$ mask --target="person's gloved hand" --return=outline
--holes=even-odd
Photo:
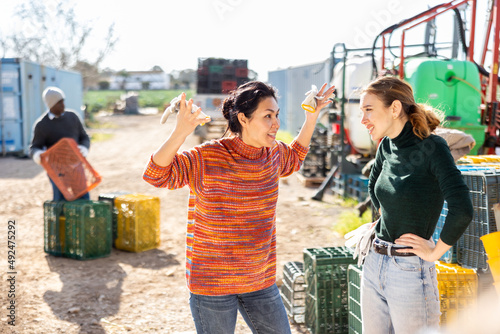
[[[362,265],[363,262],[370,249],[372,241],[372,237],[375,231],[376,222],[364,224],[352,231],[347,233],[344,237],[347,239],[345,243],[346,247],[355,248],[353,255],[353,259],[358,258],[358,266]]]
[[[89,151],[88,148],[82,145],[78,145],[78,147],[80,151],[81,154],[85,157],[87,156]]]
[[[163,124],[165,123],[170,115],[174,113],[178,113],[180,109],[181,96],[179,95],[171,100],[170,105],[170,106],[166,108],[160,120],[160,123]],[[193,113],[200,108],[197,105],[193,104],[192,107],[191,112]],[[200,111],[199,119],[200,118],[207,118],[209,119],[210,117]]]
[[[305,110],[309,112],[314,113],[317,105],[316,100],[316,96],[318,93],[318,88],[314,85],[312,85],[311,90],[305,93],[306,97],[303,101],[301,105],[301,107]]]
[[[311,90],[305,93],[306,97],[301,104],[301,107],[305,110],[312,113],[316,112],[317,102],[317,100],[322,100],[326,97],[322,96],[318,96],[319,91],[318,90],[317,86],[313,85],[312,84]],[[327,99],[327,100],[332,101],[331,99]]]
[[[33,154],[33,159],[36,164],[41,165],[41,154],[45,152],[45,150],[36,150]]]

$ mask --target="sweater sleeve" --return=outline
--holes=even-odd
[[[447,202],[448,212],[443,229],[440,235],[441,240],[448,245],[453,245],[460,237],[464,232],[472,220],[473,212],[473,208],[469,193],[469,189],[465,183],[461,174],[456,165],[445,140],[439,137],[435,137],[434,141],[436,150],[432,153],[431,165],[431,173],[436,176],[444,198]]]
[[[30,157],[34,157],[33,156],[35,152],[40,150],[44,150],[47,146],[45,138],[46,138],[46,134],[42,131],[42,127],[40,126],[40,122],[36,123],[33,129],[33,137],[29,152]]]
[[[308,148],[301,145],[296,141],[294,140],[290,145],[286,145],[284,142],[278,141],[280,157],[280,177],[286,177],[290,175],[301,168],[303,162],[308,152]]]
[[[83,126],[82,121],[79,116],[75,113],[77,131],[78,133],[78,145],[82,145],[88,148],[90,148],[90,139],[88,135]]]
[[[154,186],[160,188],[177,189],[197,180],[200,184],[203,177],[203,160],[199,148],[195,147],[193,149],[176,154],[171,164],[163,167],[156,164],[151,157],[149,162],[146,167],[143,176],[144,180]]]

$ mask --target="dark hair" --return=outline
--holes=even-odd
[[[271,97],[277,100],[276,95],[276,90],[271,85],[258,81],[251,81],[241,85],[235,90],[230,92],[230,95],[223,101],[222,108],[223,117],[228,121],[226,133],[229,129],[232,133],[241,135],[242,128],[237,116],[239,113],[243,113],[247,118],[251,118],[261,101],[266,98]]]
[[[423,104],[419,104],[415,102],[412,86],[396,77],[385,76],[377,79],[370,83],[363,91],[363,93],[370,93],[376,95],[383,103],[385,107],[389,107],[396,100],[401,102],[403,111],[408,117],[413,127],[413,132],[421,139],[428,137],[436,128],[441,122],[441,117],[430,106]]]

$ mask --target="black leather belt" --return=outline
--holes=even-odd
[[[405,252],[398,252],[395,250],[400,249],[411,249],[411,247],[391,247],[390,250],[390,255],[393,256],[417,256],[413,253]],[[388,251],[389,247],[382,245],[377,244],[373,244],[373,248],[376,253],[383,255],[389,255]]]

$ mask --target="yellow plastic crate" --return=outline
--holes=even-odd
[[[478,290],[478,278],[476,270],[464,268],[457,264],[452,264],[436,261],[436,268],[441,309],[442,314],[440,320],[441,325],[445,325],[454,321],[458,316],[462,317],[468,315],[467,309],[475,304],[477,300]]]
[[[500,156],[496,155],[466,155],[459,160],[461,161],[465,161],[471,163],[479,164],[486,163],[493,163],[500,162]]]
[[[117,237],[115,241],[115,247],[118,249],[133,252],[141,252],[159,247],[160,243],[160,201],[159,197],[141,194],[127,194],[115,198],[115,206],[118,212],[117,217]]]

